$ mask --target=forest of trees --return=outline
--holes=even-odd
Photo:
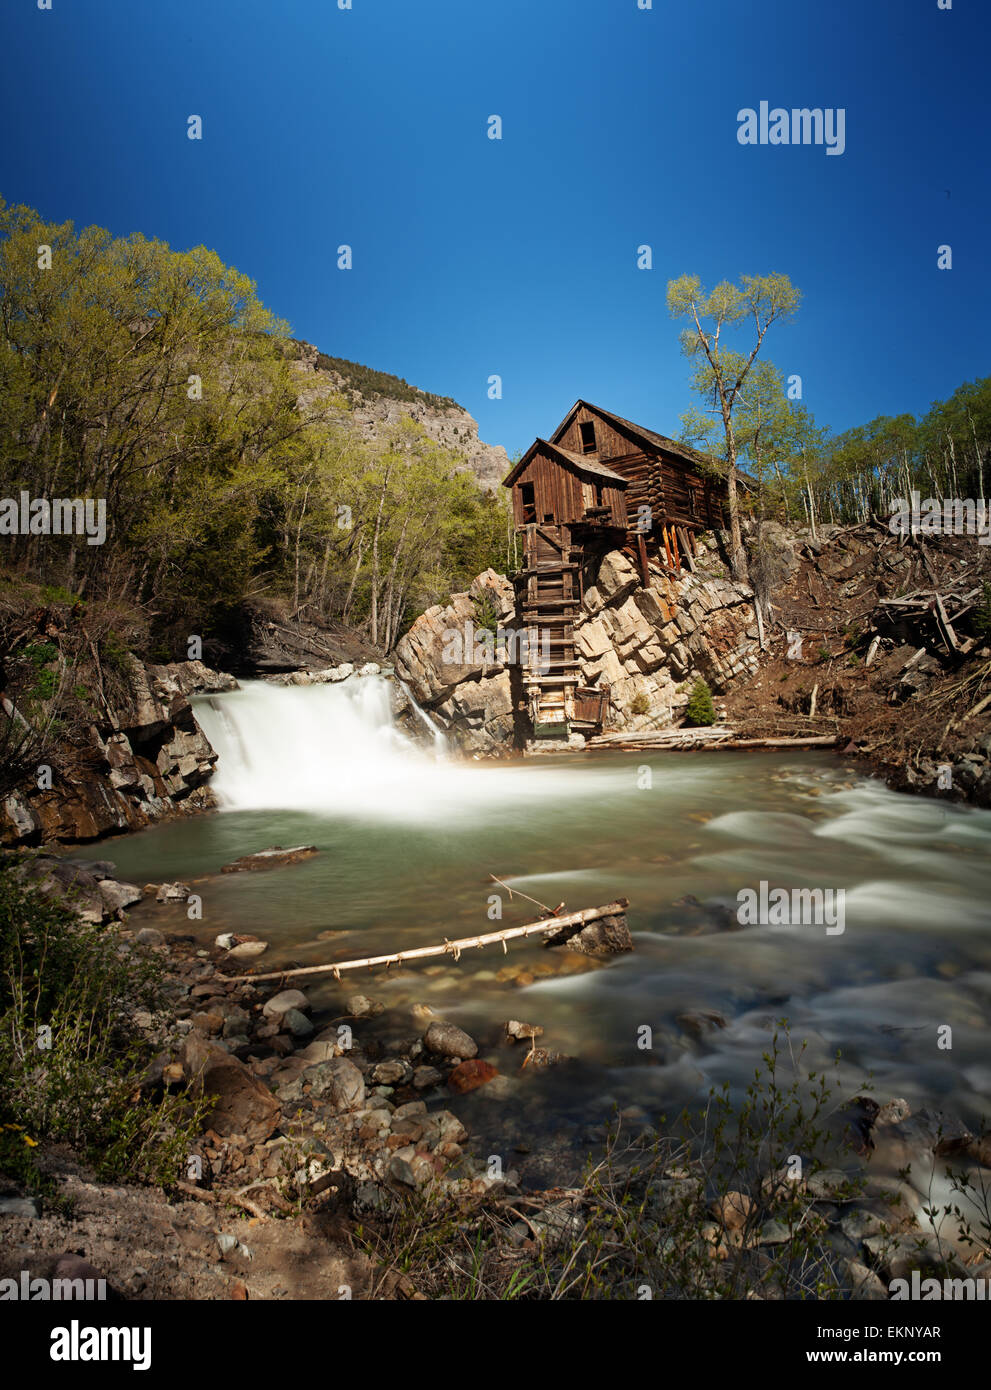
[[[895,498],[908,498],[913,490],[926,497],[984,500],[991,477],[991,376],[961,385],[946,401],[937,401],[919,420],[909,414],[884,416],[837,434],[817,424],[811,411],[800,401],[789,399],[782,373],[768,360],[753,364],[736,405],[733,423],[741,466],[762,484],[759,497],[752,497],[749,504],[783,520],[799,523],[854,523],[871,515],[890,516]],[[724,461],[723,429],[716,411],[691,410],[682,415],[682,438]],[[692,385],[705,402],[712,400],[713,389],[708,363],[697,364]]]
[[[295,345],[284,326],[258,300],[253,283],[203,247],[178,254],[159,241],[46,222],[33,210],[0,202],[0,429],[3,497],[105,497],[108,535],[104,544],[88,546],[83,537],[4,536],[3,561],[8,577],[21,575],[89,600],[111,601],[139,613],[159,660],[183,654],[187,634],[218,632],[244,602],[267,594],[310,619],[350,626],[388,650],[415,614],[457,590],[488,565],[507,567],[507,500],[484,492],[456,455],[438,446],[409,418],[373,448],[356,430],[346,400],[333,394],[301,408]]]

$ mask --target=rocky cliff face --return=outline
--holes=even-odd
[[[681,719],[695,678],[702,675],[717,694],[758,668],[759,650],[752,590],[729,581],[714,552],[702,550],[697,573],[674,578],[652,566],[649,586],[642,586],[638,571],[626,556],[617,550],[604,556],[585,596],[575,635],[584,686],[610,685],[612,706],[610,728],[662,728]],[[500,629],[511,630],[514,620],[513,589],[506,579],[489,570],[474,581],[468,593],[453,596],[450,606],[431,608],[417,619],[395,650],[396,669],[421,705],[433,715],[462,750],[482,754],[509,749],[523,736],[522,697],[507,659],[512,653],[486,641],[478,626],[480,615],[496,615]],[[633,713],[646,697],[647,713]]]
[[[321,365],[319,349],[309,344],[299,343],[299,356],[293,364],[301,377],[299,401],[304,406],[332,393],[341,394],[347,399],[360,433],[368,440],[381,441],[404,416],[414,419],[436,443],[462,456],[465,468],[472,472],[484,488],[495,492],[510,469],[510,461],[504,448],[479,441],[477,422],[457,403],[413,388],[413,400],[382,393],[366,395],[344,371]],[[397,381],[397,388],[406,385]]]
[[[175,814],[200,810],[214,803],[207,784],[217,757],[196,721],[187,696],[195,691],[236,689],[234,678],[211,671],[197,661],[145,667],[133,657],[128,661],[126,697],[118,702],[105,726],[90,725],[81,746],[64,744],[50,760],[50,776],[41,770],[37,782],[14,790],[0,805],[0,844],[23,844],[88,841],[113,832],[139,828]]]
[[[510,628],[514,613],[513,585],[491,569],[476,577],[467,593],[453,595],[449,606],[433,606],[418,618],[394,651],[396,673],[406,682],[418,704],[434,717],[458,746],[469,752],[486,754],[509,749],[514,743],[514,696],[509,668],[496,642],[486,640],[481,622],[494,614],[500,628]]]

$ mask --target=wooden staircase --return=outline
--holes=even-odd
[[[523,682],[528,701],[535,738],[566,738],[574,711],[575,696],[580,677],[580,664],[575,653],[574,624],[581,602],[581,547],[573,545],[569,526],[546,523],[526,525],[524,536],[524,568],[517,578],[517,610],[521,627],[528,632],[527,664],[523,667]]]

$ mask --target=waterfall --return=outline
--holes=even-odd
[[[417,717],[432,736],[435,749],[439,751],[446,751],[448,747],[447,739],[442,729],[427,714],[417,702],[405,681],[399,680],[398,683],[406,696],[412,709]]]
[[[602,790],[602,773],[579,767],[541,767],[464,761],[448,752],[444,735],[422,710],[417,712],[434,734],[435,747],[426,748],[395,726],[390,683],[381,676],[369,676],[313,686],[278,686],[261,681],[245,682],[239,691],[194,698],[196,717],[219,757],[211,785],[224,811],[290,809],[351,819],[441,824],[498,816],[509,818],[534,801],[564,800]]]

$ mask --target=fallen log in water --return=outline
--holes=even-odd
[[[232,982],[256,982],[300,977],[329,972],[339,979],[341,972],[378,965],[390,966],[412,960],[451,954],[457,962],[464,950],[502,943],[504,951],[507,940],[542,934],[553,934],[556,939],[546,944],[576,944],[573,948],[588,954],[610,954],[633,948],[624,919],[629,900],[621,898],[607,905],[549,917],[538,921],[485,934],[447,941],[440,945],[322,965],[295,968],[258,974],[227,977]],[[580,940],[589,924],[601,922],[607,919],[616,919],[609,923],[601,941],[591,945],[588,939]]]

